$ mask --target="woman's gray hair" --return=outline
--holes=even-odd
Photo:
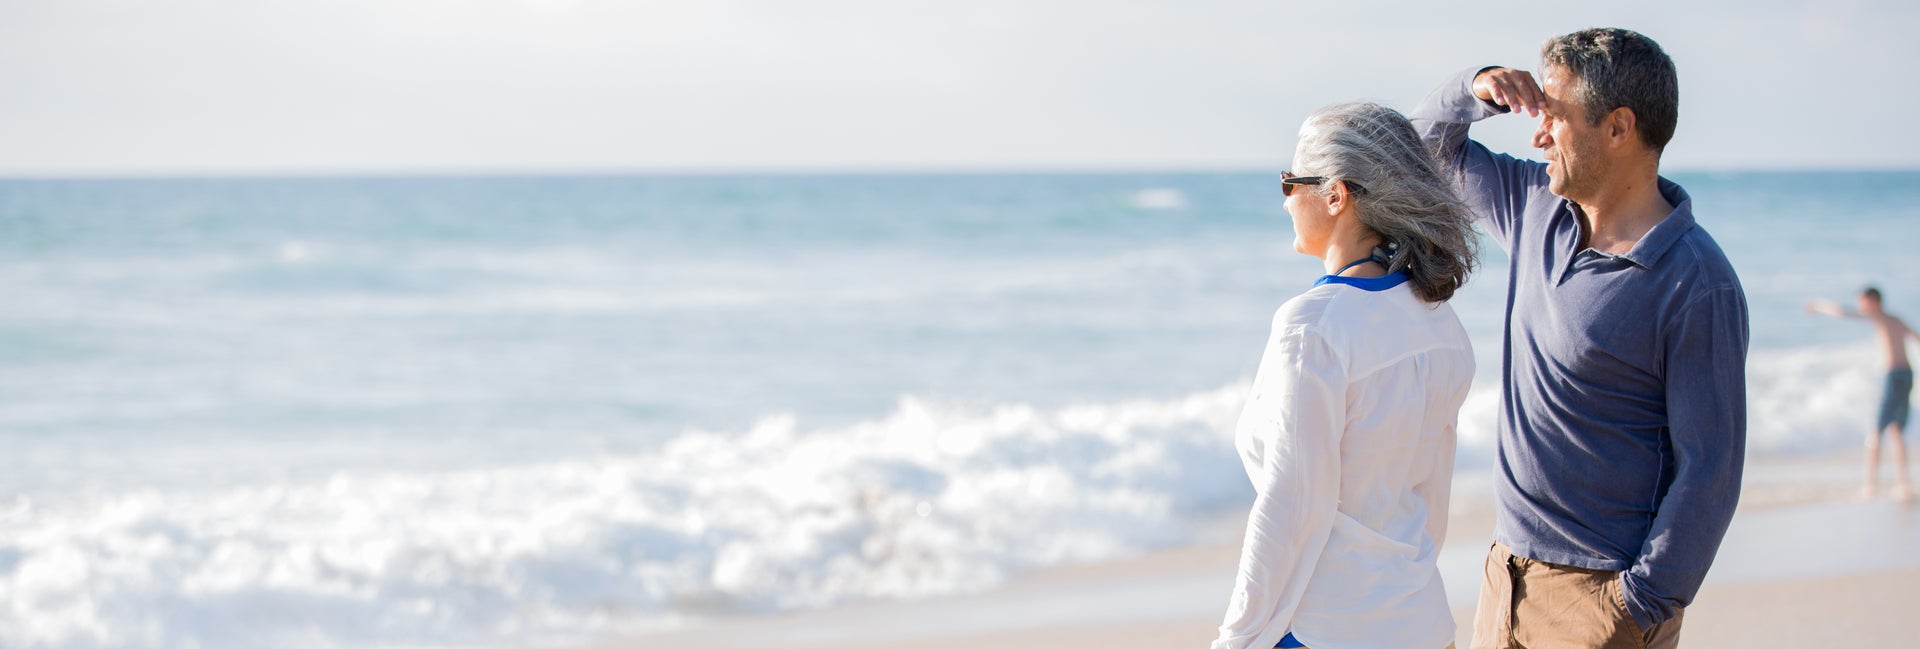
[[[1374,103],[1346,103],[1323,108],[1310,115],[1302,126],[1294,170],[1295,174],[1327,177],[1360,186],[1363,191],[1349,189],[1359,221],[1392,248],[1388,271],[1408,271],[1413,292],[1425,302],[1443,302],[1465,283],[1476,262],[1478,237],[1473,230],[1473,214],[1456,192],[1443,164],[1434,157],[1410,122],[1397,111]],[[1323,195],[1333,192],[1333,182],[1316,186]]]

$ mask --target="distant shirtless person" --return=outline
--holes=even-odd
[[[1874,325],[1886,356],[1888,368],[1884,395],[1874,429],[1869,434],[1866,445],[1866,482],[1861,491],[1862,498],[1873,498],[1877,489],[1877,474],[1880,440],[1883,433],[1891,443],[1896,477],[1894,497],[1902,501],[1910,501],[1915,497],[1907,476],[1907,457],[1903,436],[1909,415],[1909,399],[1913,383],[1913,373],[1907,356],[1906,341],[1910,338],[1920,342],[1920,337],[1903,320],[1883,311],[1881,293],[1875,288],[1868,287],[1859,295],[1857,312],[1847,311],[1835,302],[1817,300],[1806,306],[1809,312],[1839,317],[1865,319]]]

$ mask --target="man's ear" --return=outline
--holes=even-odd
[[[1613,109],[1603,119],[1601,125],[1610,145],[1617,147],[1633,143],[1639,137],[1636,131],[1637,117],[1631,109],[1623,106]]]

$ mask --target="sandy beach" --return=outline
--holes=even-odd
[[[1862,502],[1852,498],[1853,454],[1837,454],[1823,458],[1750,463],[1743,502],[1706,585],[1688,612],[1683,646],[1708,649],[1756,646],[1909,647],[1920,634],[1920,617],[1907,610],[1920,600],[1920,560],[1911,550],[1920,546],[1920,507],[1883,500]],[[907,646],[933,648],[1098,646],[1118,649],[1204,646],[1212,637],[1231,584],[1238,547],[1225,542],[1165,551],[1116,562],[1055,568],[1027,575],[1002,588],[981,594],[919,601],[871,603],[775,617],[708,621],[679,631],[635,636],[596,645],[597,649],[778,646],[853,649]],[[1441,566],[1458,626],[1459,647],[1468,646],[1480,562],[1494,524],[1484,492],[1457,497]]]

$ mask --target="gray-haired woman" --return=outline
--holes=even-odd
[[[1455,630],[1435,561],[1445,534],[1455,446],[1455,422],[1475,369],[1470,343],[1448,301],[1476,263],[1472,217],[1406,117],[1380,105],[1358,103],[1330,106],[1311,115],[1302,128],[1292,170],[1280,180],[1296,233],[1295,251],[1322,259],[1327,274],[1278,310],[1264,356],[1236,432],[1236,445],[1256,491],[1236,583],[1215,649],[1313,646],[1347,648],[1439,649],[1452,643]]]

